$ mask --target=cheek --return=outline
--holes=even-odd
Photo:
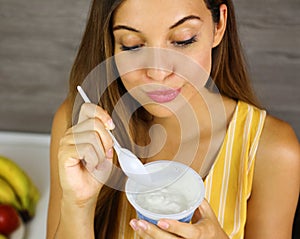
[[[199,68],[196,78],[190,79],[187,80],[187,83],[185,88],[184,95],[187,99],[191,99],[194,96],[198,94],[200,89],[206,82],[211,72],[212,59],[211,54],[211,50],[208,48],[207,50],[195,51],[194,52],[190,57],[196,62],[199,67]]]
[[[132,73],[128,73],[124,75],[122,75],[120,76],[121,80],[127,91],[128,91],[134,86],[132,86],[133,84],[131,74],[132,76]]]
[[[195,54],[194,53],[193,58],[198,64],[201,69],[202,70],[207,74],[209,75],[211,71],[212,58],[211,54],[212,52],[210,48],[203,50],[198,53]]]
[[[205,34],[202,35],[200,40],[199,41],[197,48],[194,52],[193,50],[193,58],[205,72],[206,73],[209,75],[210,75],[212,63],[212,52],[214,39],[213,34],[213,30],[209,28],[208,28],[204,30]]]
[[[133,89],[141,85],[142,83],[141,81],[143,73],[142,70],[136,70],[132,72],[129,72],[120,76],[121,79],[127,91],[131,91]]]

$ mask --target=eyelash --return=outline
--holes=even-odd
[[[197,42],[197,37],[196,35],[187,40],[181,41],[176,41],[170,42],[176,47],[187,47],[187,46],[192,44],[196,42]],[[121,45],[120,49],[123,51],[136,51],[140,49],[140,48],[144,46],[143,44],[138,44],[140,45],[131,46],[131,47],[123,45]]]
[[[177,47],[186,47],[196,42],[197,42],[197,37],[196,35],[187,40],[181,41],[176,41],[172,42],[173,45]]]
[[[143,47],[143,44],[138,44],[140,45],[131,46],[131,47],[123,45],[121,45],[120,49],[123,51],[135,51],[139,50],[139,48]]]

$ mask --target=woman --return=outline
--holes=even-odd
[[[51,187],[48,220],[48,238],[134,238],[138,236],[147,238],[290,238],[295,210],[299,193],[300,172],[299,143],[293,131],[289,125],[269,115],[259,108],[250,86],[237,34],[233,6],[231,1],[187,0],[156,0],[146,1],[136,0],[114,1],[95,0],[92,5],[90,16],[82,42],[70,76],[70,91],[68,97],[58,110],[53,121],[51,148]],[[136,145],[145,146],[149,144],[148,129],[155,124],[159,124],[165,128],[166,141],[161,150],[156,154],[143,158],[143,163],[165,158],[174,159],[174,149],[191,140],[199,140],[200,144],[190,165],[195,171],[199,172],[205,181],[206,191],[206,199],[195,212],[191,224],[163,219],[156,225],[137,219],[135,212],[128,203],[122,191],[114,189],[108,186],[111,179],[112,162],[116,163],[116,157],[112,149],[112,141],[106,129],[115,129],[123,145],[134,151]],[[222,139],[222,144],[217,146],[211,159],[205,158],[212,134],[222,134],[222,125],[217,124],[213,133],[209,116],[210,110],[197,87],[186,79],[175,74],[171,71],[159,68],[159,63],[164,57],[154,54],[153,61],[158,67],[147,67],[123,73],[108,88],[104,78],[98,81],[108,90],[103,93],[98,106],[84,103],[80,110],[78,121],[72,125],[72,112],[76,94],[76,86],[82,84],[90,71],[99,64],[114,55],[125,53],[137,54],[147,47],[167,50],[178,53],[192,60],[204,71],[210,74],[220,93],[225,112],[226,134]],[[169,109],[168,104],[176,101],[180,94],[195,113],[201,134],[187,134],[191,137],[180,139],[180,126],[176,120],[181,108]],[[120,98],[128,92],[130,96],[128,102],[122,106],[123,112],[111,119],[114,108]],[[102,182],[98,181],[87,171],[82,159],[91,169],[95,168],[102,173]],[[123,120],[128,110],[139,105],[143,105],[133,113],[128,126]],[[141,90],[145,86],[154,84],[162,87],[146,93]],[[116,57],[116,67],[120,71],[122,65]],[[151,101],[143,104],[143,98],[146,94]],[[160,138],[154,131],[154,139]],[[203,170],[205,164],[208,170]]]

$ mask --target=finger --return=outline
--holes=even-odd
[[[83,165],[85,165],[85,167],[88,171],[93,172],[98,164],[99,163],[95,153],[92,149],[89,149],[90,145],[80,144],[82,145],[64,145],[60,147],[58,155],[59,159],[60,168],[63,168],[69,171],[79,170],[79,169],[80,167],[82,171]]]
[[[97,187],[100,185],[98,180],[95,179],[94,175],[90,173],[95,171],[94,166],[88,166],[89,164],[84,167],[83,162],[78,154],[78,148],[74,145],[64,145],[60,147],[58,156],[59,158],[59,174],[62,188],[67,189],[71,189],[73,192],[73,186],[77,187],[79,185],[84,181],[88,183],[91,187],[95,186],[94,181]],[[77,179],[79,180],[74,180],[74,175]],[[107,174],[109,172],[104,172]],[[85,189],[89,190],[88,188]]]
[[[204,199],[200,205],[198,209],[199,209],[200,217],[201,218],[207,218],[211,219],[215,221],[217,221],[217,219],[213,210],[210,205],[206,199]]]
[[[101,143],[105,151],[108,158],[112,158],[113,156],[113,150],[112,152],[113,142],[111,136],[110,136],[102,122],[98,119],[96,118],[92,118],[94,119],[89,119],[78,124],[67,130],[65,137],[61,140],[61,144],[64,143],[69,144],[78,143],[82,143],[82,140],[78,140],[80,139],[76,138],[81,136],[73,136],[75,137],[71,136],[76,133],[82,133],[87,131],[91,131],[90,132],[91,135],[86,135],[87,137],[87,142],[92,142],[95,147],[97,146],[95,145]]]
[[[81,164],[81,160],[79,156],[76,148],[75,145],[64,145],[62,146],[61,146],[58,153],[59,163],[65,168],[73,167],[79,165],[77,164]]]
[[[110,175],[113,163],[111,159],[106,158],[102,160],[98,160],[95,153],[91,150],[87,152],[88,146],[84,144],[77,145],[65,145],[60,148],[60,152],[59,157],[61,158],[60,163],[63,167],[69,171],[79,171],[78,165],[80,168],[80,170],[84,169],[83,164],[88,172],[92,173],[93,177],[97,179],[98,182],[105,183]]]
[[[93,145],[94,149],[97,153],[97,157],[102,160],[103,159],[108,156],[111,156],[109,150],[112,146],[112,143],[109,144],[107,138],[105,141],[105,137],[100,138],[98,132],[94,131],[87,131],[89,132],[85,132],[77,133],[73,135],[67,135],[62,138],[60,142],[60,145],[74,145],[85,144],[89,144]],[[105,143],[107,149],[103,148]],[[109,136],[107,135],[107,137],[111,137]]]
[[[201,234],[199,230],[199,228],[195,227],[195,225],[189,223],[181,222],[180,222],[176,220],[165,219],[161,219],[160,221],[159,219],[157,226],[162,229],[170,233],[180,236],[182,238],[199,238]]]
[[[110,176],[113,164],[112,159],[108,159],[106,158],[97,165],[96,168],[92,171],[93,175],[97,180],[97,181],[102,183],[105,184],[105,183],[109,177]]]
[[[84,143],[82,144],[78,144],[74,146],[74,150],[70,156],[72,155],[76,155],[75,151],[77,152],[77,156],[71,158],[74,158],[82,161],[85,166],[88,170],[92,172],[99,163],[101,162],[98,157],[93,145],[92,144]]]
[[[140,237],[145,238],[153,238],[157,239],[161,238],[168,239],[174,239],[181,238],[169,233],[163,230],[162,230],[155,225],[146,221],[142,220],[140,220],[132,219],[130,222],[130,226],[137,232]]]
[[[228,237],[223,229],[220,224],[212,208],[206,199],[205,198],[198,208],[198,217],[199,219],[197,223],[195,224],[201,235],[205,238],[210,238],[214,234],[216,238],[228,238]]]
[[[203,218],[201,215],[199,208],[198,207],[195,211],[191,221],[192,221],[193,224],[198,222],[199,221]]]
[[[101,120],[107,129],[111,130],[115,128],[115,126],[111,118],[107,112],[99,106],[91,103],[84,103],[81,107],[79,115],[78,123],[79,123],[86,120],[90,118],[97,118]]]
[[[203,201],[199,207],[195,212],[195,218],[193,219],[198,219],[197,224],[183,223],[175,220],[163,219],[159,221],[157,225],[162,229],[171,233],[173,233],[184,238],[210,238],[210,236],[216,233],[221,233],[217,235],[226,235],[220,226],[216,217],[212,209],[207,201],[203,199]]]
[[[71,134],[75,133],[82,132],[89,130],[103,131],[106,130],[106,126],[104,124],[100,119],[96,118],[89,118],[85,120],[83,120],[77,124],[68,129],[65,134]]]

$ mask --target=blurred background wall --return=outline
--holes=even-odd
[[[0,0],[0,103],[0,130],[24,131],[28,132],[49,133],[53,115],[59,105],[66,95],[68,84],[68,77],[71,65],[76,53],[84,26],[86,17],[89,7],[89,1],[75,0],[30,0],[26,1],[18,0]]]
[[[25,1],[17,0],[0,0],[0,126],[0,130],[25,131],[46,133],[50,131],[53,114],[66,95],[68,84],[68,75],[80,41],[89,7],[90,1],[74,0],[54,0],[50,1],[32,0]],[[298,13],[300,6],[300,0],[275,0],[259,1],[235,0],[236,10],[242,42],[246,52],[256,91],[264,106],[274,115],[292,124],[299,137],[300,133],[300,92],[299,68],[300,58],[300,18]]]
[[[0,0],[0,130],[11,131],[20,131],[44,133],[49,133],[53,115],[57,108],[64,98],[67,92],[69,72],[84,28],[86,18],[89,8],[90,1],[74,0],[54,0],[50,1],[40,0]],[[254,0],[235,0],[236,10],[242,42],[246,52],[256,91],[264,106],[274,115],[292,124],[297,133],[300,137],[300,125],[299,121],[300,115],[300,96],[299,92],[300,86],[299,76],[300,56],[300,18],[298,13],[300,6],[300,0],[268,0],[264,1]]]
[[[42,0],[0,0],[0,131],[14,131],[44,133],[49,133],[54,112],[66,96],[68,85],[68,75],[82,35],[89,7],[90,1],[76,0],[54,0],[50,1]],[[268,0],[264,1],[256,0],[234,0],[242,43],[245,49],[255,88],[261,101],[270,113],[290,123],[300,138],[300,92],[300,82],[299,78],[300,68],[300,19],[299,14],[300,0]]]

